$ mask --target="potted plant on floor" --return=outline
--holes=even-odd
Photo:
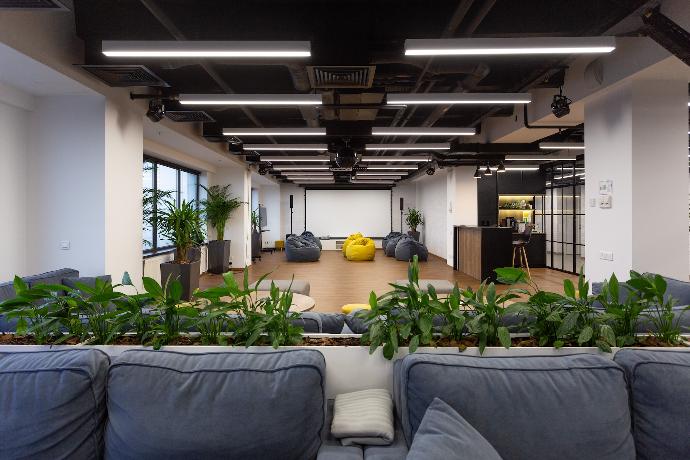
[[[229,197],[230,184],[222,186],[218,185],[207,187],[202,186],[207,193],[207,198],[201,202],[202,208],[206,219],[216,231],[216,240],[209,241],[208,246],[208,271],[217,274],[221,274],[229,271],[230,248],[231,240],[224,240],[224,232],[226,224],[234,210],[241,206],[242,202],[236,197]]]
[[[200,265],[200,260],[190,260],[189,252],[198,242],[200,235],[203,235],[201,213],[194,203],[183,200],[178,207],[173,202],[167,201],[163,210],[159,212],[158,221],[160,233],[171,241],[176,249],[173,261],[161,263],[161,280],[163,285],[167,284],[169,280],[179,280],[183,287],[182,298],[189,300],[193,291],[199,287]]]
[[[414,208],[408,208],[406,213],[405,218],[406,223],[410,229],[407,234],[419,242],[420,234],[417,230],[417,226],[424,224],[422,213]]]

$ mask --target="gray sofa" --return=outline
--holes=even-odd
[[[150,458],[154,459],[221,458],[243,459],[402,460],[418,438],[429,434],[420,429],[430,404],[438,398],[451,407],[505,459],[685,459],[690,451],[690,350],[623,349],[612,360],[593,354],[523,357],[476,357],[459,354],[412,354],[394,363],[392,396],[395,406],[395,438],[390,446],[343,446],[330,434],[331,404],[325,397],[326,362],[319,351],[306,349],[263,352],[188,353],[130,349],[114,359],[95,349],[76,348],[71,350],[0,353],[0,458]],[[455,424],[439,425],[423,458],[436,460],[445,442],[464,437]]]
[[[285,244],[286,260],[292,262],[310,262],[319,261],[321,250],[317,244],[310,238],[299,236],[290,236],[287,240]]]

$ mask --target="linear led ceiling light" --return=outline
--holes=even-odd
[[[538,167],[506,167],[505,170],[508,171],[535,171],[541,169]]]
[[[413,94],[389,94],[386,98],[386,104],[391,105],[432,104],[442,104],[446,105],[459,104],[524,104],[532,102],[530,93],[417,93]]]
[[[394,157],[388,156],[362,156],[361,161],[364,162],[426,162],[430,161],[430,158],[425,156],[398,156]]]
[[[396,127],[374,127],[372,130],[372,135],[377,136],[386,136],[390,135],[397,136],[460,136],[470,136],[476,134],[476,128],[452,128],[420,127],[416,128]]]
[[[415,165],[367,165],[367,170],[369,171],[374,170],[378,171],[383,170],[416,170],[419,168]]]
[[[390,180],[364,180],[355,179],[351,180],[351,183],[356,184],[394,184],[394,181]]]
[[[403,143],[395,143],[391,144],[366,144],[364,149],[373,151],[380,150],[450,150],[450,143],[419,143],[415,144]]]
[[[324,151],[328,150],[327,144],[244,144],[243,147],[245,150],[264,151]]]
[[[444,39],[409,39],[405,41],[405,55],[412,56],[470,56],[493,55],[519,55],[542,54],[578,54],[609,53],[615,49],[615,37],[526,37],[524,38],[466,38]]]
[[[328,171],[280,171],[280,174],[288,177],[295,176],[322,176],[332,176],[332,172]]]
[[[406,175],[407,173],[403,171],[396,172],[386,171],[378,171],[374,172],[358,172],[357,175],[360,176],[383,176],[381,175],[395,176]]]
[[[294,106],[309,105],[313,106],[322,104],[322,98],[321,94],[179,94],[179,101],[181,105],[194,105],[243,106],[247,105],[262,106]]]
[[[330,170],[330,166],[324,165],[286,165],[284,166],[276,166],[271,169],[278,171],[285,171],[316,170]]]
[[[364,175],[358,172],[357,177],[362,179],[365,180],[398,180],[402,179],[402,176],[389,176],[381,175],[383,176]]]
[[[576,161],[576,158],[572,158],[548,157],[542,157],[534,156],[532,157],[506,157],[504,161],[550,161],[548,162],[555,161]]]
[[[261,156],[259,160],[266,162],[330,162],[330,157],[326,156]]]
[[[326,135],[326,128],[224,128],[222,132],[224,136],[319,136]]]
[[[571,150],[585,150],[585,143],[567,142],[543,142],[539,144],[539,148],[545,150],[564,150],[562,149]]]
[[[288,179],[294,181],[327,181],[333,178],[326,177],[300,176],[292,176],[287,178]]]
[[[112,57],[139,57],[162,58],[270,58],[311,57],[310,42],[306,41],[102,41],[102,51],[105,56]]]

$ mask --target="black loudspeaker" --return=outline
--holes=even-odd
[[[290,195],[289,200],[289,206],[292,210],[293,206],[293,195]]]
[[[403,211],[404,209],[403,201],[403,197],[400,197],[400,211]]]

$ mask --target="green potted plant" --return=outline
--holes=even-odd
[[[417,230],[417,226],[424,224],[422,213],[414,208],[408,208],[405,217],[405,221],[410,229],[408,232],[409,235],[419,242],[420,234]]]
[[[217,274],[221,274],[229,271],[230,248],[231,240],[224,240],[224,232],[226,224],[234,210],[241,206],[242,202],[236,197],[229,197],[230,184],[222,186],[218,185],[207,187],[202,186],[207,193],[207,198],[201,202],[202,208],[206,219],[216,231],[216,240],[209,241],[208,246],[208,271]]]
[[[161,234],[170,240],[176,248],[174,259],[170,262],[161,263],[161,278],[162,284],[166,284],[170,280],[179,280],[183,288],[182,298],[189,300],[194,290],[198,288],[200,272],[200,260],[190,260],[189,251],[198,244],[203,234],[201,213],[194,203],[183,200],[178,207],[171,201],[165,201],[165,208],[159,212],[158,219],[159,230]]]

